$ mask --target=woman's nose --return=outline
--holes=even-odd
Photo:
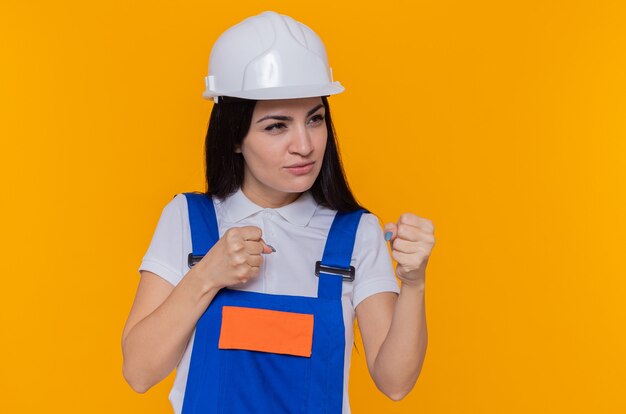
[[[313,147],[311,138],[310,133],[306,127],[302,127],[294,130],[290,145],[289,151],[292,153],[301,155],[302,156],[307,156],[313,151]]]

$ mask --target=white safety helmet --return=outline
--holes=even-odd
[[[332,69],[329,67],[325,47],[318,35],[305,25],[287,16],[268,11],[258,15],[250,17],[225,31],[218,39],[212,49],[209,62],[209,75],[205,78],[206,89],[202,96],[207,99],[213,98],[217,104],[219,96],[224,96],[260,100],[300,98],[333,95],[343,91],[345,87],[332,79]]]

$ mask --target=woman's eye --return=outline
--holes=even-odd
[[[277,131],[281,129],[286,128],[286,125],[283,123],[276,123],[269,125],[266,127],[265,128],[266,131]]]
[[[324,116],[320,114],[317,114],[310,118],[309,123],[315,125],[319,124],[324,120]]]

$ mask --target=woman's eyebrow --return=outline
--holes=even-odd
[[[288,116],[272,115],[268,115],[264,117],[255,122],[258,123],[259,123],[265,120],[270,119],[285,121],[289,121],[293,120],[293,118]]]
[[[268,115],[256,121],[256,123],[259,123],[265,120],[270,119],[284,121],[291,121],[294,119],[293,118],[289,116],[273,115]],[[324,105],[322,104],[318,104],[317,106],[307,112],[307,117],[313,114],[314,113]]]
[[[307,112],[307,117],[311,115],[316,112],[316,111],[322,107],[323,107],[323,104],[318,104],[317,106]]]

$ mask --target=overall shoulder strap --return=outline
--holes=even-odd
[[[341,299],[343,277],[341,273],[350,273],[350,264],[352,256],[356,234],[361,217],[365,210],[360,210],[353,212],[338,212],[335,217],[329,231],[322,260],[316,267],[316,272],[319,276],[318,291],[318,298],[333,299]],[[337,272],[333,274],[333,270]]]
[[[209,250],[218,240],[219,236],[217,220],[213,202],[211,197],[201,193],[183,193],[186,197],[188,206],[189,220],[191,232],[193,256],[205,255]]]

